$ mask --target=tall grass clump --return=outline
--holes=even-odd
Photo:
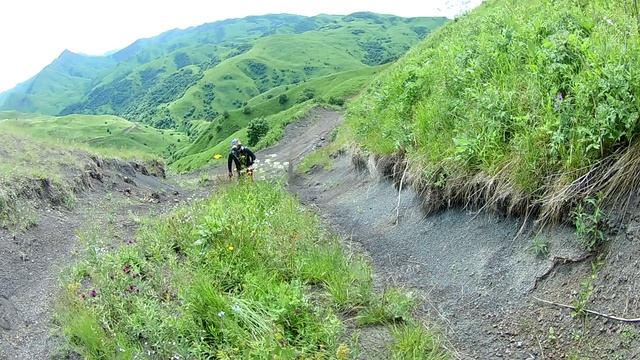
[[[342,324],[338,315],[367,304],[371,297],[371,270],[363,260],[345,255],[337,240],[322,231],[317,218],[308,212],[279,186],[267,182],[226,187],[209,199],[144,225],[135,239],[128,239],[114,247],[113,240],[100,232],[87,232],[84,237],[87,249],[83,260],[75,266],[66,281],[64,300],[59,304],[58,319],[63,333],[74,351],[90,359],[144,357],[169,359],[204,358],[228,359],[251,358],[333,358],[339,346]]]
[[[631,1],[597,0],[546,1],[488,0],[477,9],[438,30],[375,80],[366,93],[349,107],[348,121],[361,145],[372,153],[386,155],[397,153],[405,154],[422,189],[428,188],[443,195],[439,196],[442,206],[451,200],[466,202],[474,195],[483,194],[486,202],[506,200],[520,212],[541,211],[541,216],[558,219],[567,216],[578,201],[601,191],[625,191],[630,182],[619,181],[614,190],[609,180],[621,171],[624,151],[637,146],[636,139],[639,132],[640,96],[640,46],[637,21]],[[516,206],[517,199],[526,201]]]
[[[443,349],[442,341],[437,334],[433,333],[419,323],[402,324],[395,327],[392,333],[393,338],[393,342],[391,346],[391,359],[398,360],[445,360],[451,358]]]

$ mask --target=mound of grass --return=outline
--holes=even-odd
[[[394,339],[391,350],[391,358],[395,360],[445,360],[450,358],[443,349],[440,338],[434,333],[428,330],[424,325],[417,323],[411,324],[404,324],[394,328],[393,335]]]
[[[31,203],[42,200],[69,207],[75,203],[75,192],[89,154],[66,147],[52,145],[24,136],[9,129],[1,129],[0,134],[0,156],[1,160],[0,165],[0,226],[19,232],[37,224]],[[39,199],[43,196],[41,191],[46,191],[47,199]]]
[[[255,183],[224,188],[210,199],[145,225],[135,240],[106,252],[113,241],[98,228],[83,235],[87,247],[86,258],[73,269],[65,283],[66,294],[59,308],[58,316],[64,335],[73,349],[89,359],[146,356],[164,358],[333,358],[338,350],[342,327],[338,312],[366,305],[370,301],[372,288],[370,268],[362,259],[346,257],[337,240],[320,229],[317,218],[305,210],[280,187],[269,183]]]
[[[451,202],[468,203],[467,194],[480,194],[487,201],[518,212],[542,210],[542,217],[565,217],[576,200],[601,190],[620,191],[606,185],[612,175],[620,174],[624,164],[608,167],[622,158],[623,149],[633,145],[640,129],[640,80],[638,31],[637,12],[632,5],[611,0],[593,1],[529,1],[489,0],[477,9],[438,30],[377,79],[364,95],[350,107],[348,119],[360,144],[375,154],[403,153],[412,164],[414,178],[421,178],[421,187],[430,191],[443,201],[435,207]],[[629,189],[629,180],[617,184]]]

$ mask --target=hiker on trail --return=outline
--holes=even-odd
[[[256,158],[256,157],[252,151],[242,145],[238,139],[233,139],[231,143],[231,150],[228,157],[228,167],[229,177],[232,178],[233,176],[232,167],[232,163],[235,163],[237,172],[239,177],[241,176],[243,171],[247,172],[245,173],[251,177],[253,176],[253,170],[252,166]]]

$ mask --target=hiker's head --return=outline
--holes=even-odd
[[[240,148],[241,144],[239,140],[237,139],[233,139],[231,142],[231,147],[232,149],[236,149]]]

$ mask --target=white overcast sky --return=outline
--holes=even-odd
[[[99,0],[7,0],[0,3],[0,92],[10,88],[34,75],[58,56],[64,49],[94,55],[122,48],[139,38],[150,37],[174,28],[183,28],[224,19],[272,13],[290,13],[310,16],[320,14],[347,14],[358,11],[367,11],[404,16],[454,16],[465,9],[478,5],[483,0],[263,0],[228,0],[224,1],[204,0]]]

